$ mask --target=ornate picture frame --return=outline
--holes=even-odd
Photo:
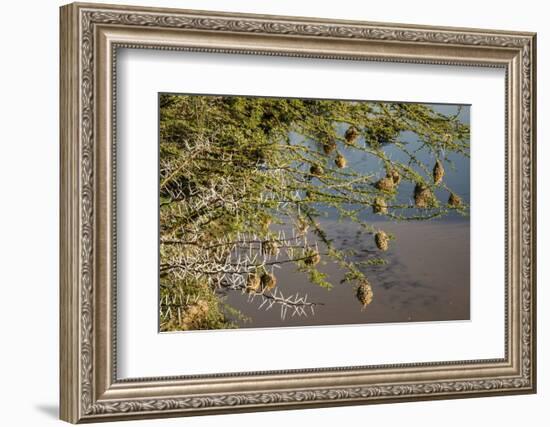
[[[60,285],[60,418],[71,423],[314,407],[530,393],[536,392],[536,145],[536,34],[530,33],[346,21],[76,3],[61,7],[60,120],[61,154]],[[506,73],[505,103],[506,107],[505,214],[505,327],[504,357],[498,359],[361,366],[173,377],[117,379],[116,290],[116,188],[114,180],[116,167],[116,77],[115,67],[118,48],[171,50],[364,61],[501,67]]]

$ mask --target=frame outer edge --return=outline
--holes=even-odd
[[[387,28],[405,28],[411,30],[427,30],[454,31],[482,34],[525,37],[533,37],[537,32],[507,30],[488,28],[483,28],[456,26],[447,27],[430,24],[415,24],[389,21],[368,21],[361,19],[345,19],[323,18],[310,15],[303,15],[299,16],[259,13],[198,9],[190,9],[178,7],[149,6],[105,3],[101,2],[95,3],[77,1],[71,4],[81,9],[91,9],[107,11],[119,11],[123,10],[129,13],[175,14],[187,13],[196,17],[231,19],[238,19],[243,18],[267,21],[277,20],[306,24],[327,24],[347,26],[357,25],[362,26],[366,25]]]
[[[531,183],[530,217],[531,229],[531,325],[531,388],[533,393],[537,393],[538,378],[537,373],[537,273],[537,182],[537,100],[537,33],[533,33],[530,41],[531,55],[531,72],[530,79],[531,83],[530,92],[531,96],[530,113],[531,120],[530,124],[531,138],[531,167],[530,171]]]
[[[386,396],[390,402],[495,395],[532,393],[536,391],[535,287],[536,281],[536,181],[535,176],[536,112],[536,35],[532,33],[514,33],[467,29],[462,43],[471,46],[478,44],[505,48],[530,50],[523,58],[531,64],[520,61],[523,70],[528,70],[525,86],[520,85],[520,93],[531,95],[523,98],[523,111],[531,115],[522,124],[530,136],[521,140],[528,154],[521,156],[522,164],[520,170],[525,180],[520,188],[520,198],[524,193],[522,210],[526,227],[524,243],[527,271],[523,303],[530,315],[524,317],[525,343],[519,353],[527,362],[521,378],[512,379],[501,386],[490,381],[458,382],[458,386],[474,387],[467,392],[453,388],[453,384],[423,384],[421,389],[415,389],[416,384],[398,384],[398,395],[394,395],[391,387],[379,387],[380,395],[355,396],[356,389],[335,390],[300,390],[290,393],[272,391],[262,394],[241,393],[230,396],[198,396],[185,399],[159,399],[98,401],[94,393],[97,385],[94,378],[95,331],[89,323],[94,310],[96,295],[92,294],[97,279],[88,268],[94,265],[94,245],[89,240],[95,232],[94,215],[95,195],[90,193],[96,166],[92,157],[95,137],[89,121],[94,119],[95,111],[82,110],[94,97],[89,85],[94,89],[94,71],[87,70],[87,60],[93,60],[93,39],[82,39],[81,29],[86,29],[89,21],[80,21],[82,9],[105,12],[141,12],[191,13],[206,30],[221,30],[214,18],[237,18],[242,15],[245,21],[265,20],[270,18],[284,19],[290,27],[302,22],[306,29],[318,30],[315,36],[335,38],[362,38],[363,34],[352,28],[355,32],[334,35],[321,26],[314,18],[264,17],[260,15],[232,14],[165,9],[77,3],[61,7],[60,62],[60,135],[61,142],[60,253],[60,377],[61,391],[60,418],[71,423],[237,412],[243,412],[384,402]],[[399,29],[398,39],[415,36],[414,28],[430,31],[447,31],[447,36],[434,41],[419,34],[419,42],[426,44],[461,44],[451,37],[457,28],[446,28],[405,26]],[[283,33],[281,29],[268,26],[266,32]],[[299,26],[296,31],[301,36],[311,36]],[[253,27],[242,29],[238,32],[256,32]],[[349,22],[336,21],[333,24],[353,25]],[[150,25],[129,21],[130,25]],[[396,24],[385,24],[389,30]],[[332,396],[338,391],[336,401]],[[378,23],[356,23],[373,25]]]
[[[60,351],[59,359],[60,363],[59,418],[70,423],[78,423],[80,410],[79,367],[80,363],[79,340],[79,254],[79,195],[78,182],[79,158],[78,149],[79,97],[78,30],[77,8],[73,5],[60,6],[60,37],[59,41],[60,53],[60,91],[59,95],[60,109],[59,127],[60,139],[60,233],[59,237],[60,253],[60,287],[59,291],[60,311],[59,339]]]

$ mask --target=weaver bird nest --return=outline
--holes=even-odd
[[[261,284],[261,280],[259,275],[255,273],[251,273],[247,275],[246,288],[247,292],[257,292],[260,290]]]
[[[367,279],[363,279],[359,285],[356,292],[356,296],[360,303],[365,307],[371,303],[373,299],[373,291],[371,285]]]
[[[374,184],[375,188],[385,192],[392,192],[395,188],[395,183],[392,177],[385,177],[379,180]]]
[[[433,207],[435,204],[435,197],[433,193],[429,187],[424,184],[420,183],[416,183],[414,190],[414,196],[415,206],[418,208],[424,208]]]
[[[378,214],[386,214],[388,211],[387,205],[385,199],[381,197],[376,197],[372,206],[373,208],[373,213]]]
[[[333,140],[323,141],[322,146],[323,150],[326,155],[330,155],[332,153],[336,150],[337,146],[336,142]]]
[[[351,126],[346,130],[345,135],[345,139],[348,143],[353,144],[354,144],[359,136],[359,131],[353,126]]]
[[[375,234],[375,243],[379,250],[383,251],[387,251],[389,247],[389,238],[387,234],[383,231],[381,230]]]
[[[319,177],[322,175],[323,175],[324,171],[322,167],[318,165],[312,165],[310,168],[310,174],[314,176]]]
[[[395,169],[391,168],[387,170],[386,178],[387,177],[388,177],[392,179],[394,184],[397,185],[401,182],[401,177],[399,173],[400,172]]]
[[[347,161],[345,157],[340,153],[337,153],[336,157],[334,161],[335,165],[339,168],[341,169],[346,167],[347,163]]]
[[[448,201],[448,205],[451,207],[459,207],[462,205],[462,201],[460,197],[454,193],[451,192]]]
[[[437,159],[433,169],[433,176],[434,184],[438,185],[442,182],[445,172],[442,162],[438,159]]]
[[[317,265],[320,261],[321,257],[318,251],[313,249],[308,251],[304,260],[304,263],[308,266],[313,266]]]
[[[267,291],[271,290],[276,287],[277,281],[277,280],[274,274],[265,272],[261,277],[261,287],[262,291]]]

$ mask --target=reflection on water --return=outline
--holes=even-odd
[[[374,300],[365,310],[357,300],[354,288],[351,284],[339,284],[345,272],[332,261],[326,259],[320,270],[328,275],[328,279],[334,286],[330,291],[310,283],[306,275],[296,271],[296,267],[290,263],[277,270],[278,288],[284,295],[294,294],[307,295],[309,301],[323,304],[315,307],[315,314],[306,316],[288,316],[282,323],[280,309],[276,307],[266,311],[264,305],[260,310],[261,297],[248,298],[235,291],[226,293],[226,302],[240,311],[252,321],[234,320],[242,328],[350,324],[421,321],[466,320],[470,318],[470,266],[469,253],[470,243],[469,220],[406,223],[384,222],[372,223],[395,237],[387,253],[388,265],[367,266],[365,270],[374,290]],[[341,249],[354,248],[357,253],[355,261],[360,261],[376,250],[373,235],[360,232],[357,225],[322,219],[321,224],[335,245]]]

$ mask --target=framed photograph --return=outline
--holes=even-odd
[[[536,36],[530,33],[88,4],[72,4],[61,7],[61,215],[60,352],[61,418],[72,423],[511,394],[536,392],[535,246],[536,226],[535,140]]]

